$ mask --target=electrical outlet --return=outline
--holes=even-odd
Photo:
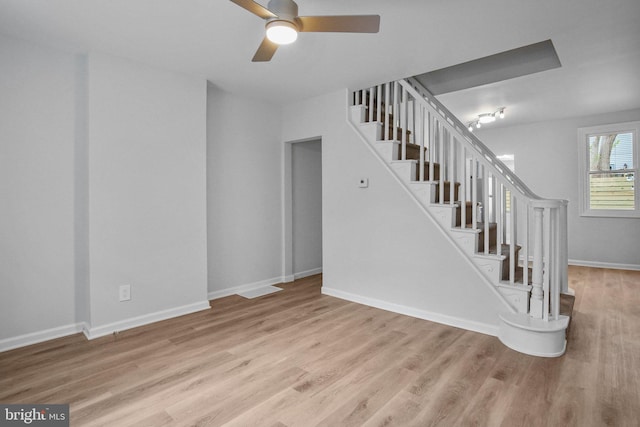
[[[119,288],[119,300],[120,302],[127,301],[131,300],[131,286],[129,285],[121,285]]]

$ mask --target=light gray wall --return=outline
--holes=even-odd
[[[104,55],[91,54],[88,65],[89,86],[89,219],[91,327],[95,328],[119,321],[205,301],[207,297],[206,196],[206,81]],[[131,284],[131,302],[118,302],[118,287],[123,284]]]
[[[0,295],[0,340],[15,336],[75,324],[74,253],[74,90],[75,60],[72,55],[47,49],[28,43],[0,36]]]
[[[638,120],[640,119],[640,109],[596,116],[582,117],[503,128],[491,129],[489,125],[477,132],[477,136],[491,149],[497,154],[514,153],[518,174],[529,187],[541,197],[564,199],[569,200],[568,214],[569,250],[570,262],[596,265],[605,264],[617,264],[623,267],[631,267],[640,268],[640,219],[581,217],[579,213],[579,192],[578,188],[579,172],[577,129],[583,127]]]
[[[211,297],[224,294],[225,290],[258,283],[278,282],[282,276],[282,210],[281,205],[282,145],[280,137],[281,121],[281,108],[259,101],[234,95],[209,84],[207,108],[207,194],[208,248],[208,287]]]
[[[506,308],[480,279],[478,275],[467,262],[461,260],[459,253],[424,214],[348,125],[346,119],[347,94],[343,90],[286,106],[284,111],[283,140],[288,141],[302,140],[320,135],[322,139],[323,183],[323,287],[333,289],[351,295],[397,305],[413,310],[446,316],[481,325],[484,330],[496,327],[498,320],[496,313]],[[368,177],[370,185],[367,189],[357,188],[361,177]]]
[[[296,277],[302,277],[311,273],[317,273],[322,267],[322,146],[321,141],[293,142],[291,159],[292,165],[292,204],[293,272]]]

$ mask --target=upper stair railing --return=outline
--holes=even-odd
[[[479,242],[478,255],[503,257],[507,265],[503,265],[504,277],[500,284],[531,288],[528,312],[533,319],[558,320],[560,309],[560,292],[568,292],[567,265],[567,201],[544,199],[535,194],[470,131],[415,79],[407,79],[383,84],[354,92],[353,105],[366,105],[366,121],[382,123],[382,139],[386,141],[399,141],[398,160],[407,160],[408,146],[419,147],[419,156],[411,161],[417,162],[416,180],[439,184],[431,203],[450,206],[459,208],[457,228],[477,231],[483,241]]]

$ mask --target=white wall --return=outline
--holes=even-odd
[[[293,143],[291,147],[292,151],[291,159],[292,167],[292,254],[293,272],[296,277],[301,277],[319,272],[322,266],[322,141],[308,141],[304,142]]]
[[[494,332],[498,323],[497,312],[507,310],[467,262],[462,261],[458,252],[402,189],[400,185],[375,157],[346,122],[346,92],[340,91],[286,106],[284,111],[283,140],[292,141],[322,136],[323,246],[323,288],[341,296],[397,309],[443,319],[454,320],[460,324],[476,325],[478,330]],[[369,179],[369,189],[360,189],[357,185],[361,176]]]
[[[91,330],[110,329],[112,324],[141,316],[151,316],[162,311],[206,305],[207,293],[206,198],[206,81],[103,55],[91,54],[88,62],[89,124],[89,218]],[[118,287],[123,284],[131,284],[131,302],[118,302]]]
[[[578,181],[580,177],[577,140],[577,128],[582,127],[636,120],[640,120],[640,110],[567,119],[503,128],[492,129],[488,126],[477,132],[478,137],[497,154],[514,153],[517,173],[530,188],[541,197],[564,199],[569,200],[568,214],[569,234],[569,260],[573,263],[601,266],[610,266],[640,268],[640,220],[629,218],[610,218],[580,217],[579,212]]]
[[[72,327],[75,322],[74,253],[74,182],[75,58],[69,54],[50,50],[25,42],[0,36],[0,340],[56,328]]]
[[[208,231],[208,276],[209,296],[213,298],[234,293],[234,288],[280,282],[282,278],[281,172],[282,168],[280,131],[281,127],[281,109],[269,104],[228,93],[209,83],[207,110],[207,209]]]

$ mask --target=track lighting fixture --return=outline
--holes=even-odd
[[[502,107],[491,113],[483,113],[478,115],[476,120],[472,121],[468,123],[468,130],[472,133],[474,126],[479,129],[484,124],[493,123],[498,116],[502,120],[505,116],[504,110],[505,112],[506,107]]]

